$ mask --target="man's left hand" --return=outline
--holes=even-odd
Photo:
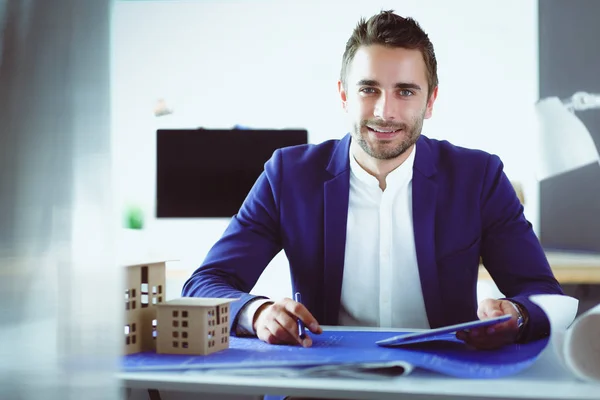
[[[468,331],[459,331],[456,335],[457,338],[478,349],[487,350],[495,349],[505,345],[514,343],[518,334],[518,314],[509,300],[503,300],[488,299],[481,301],[477,313],[480,320],[497,317],[508,314],[512,315],[512,319],[491,326],[472,329]]]

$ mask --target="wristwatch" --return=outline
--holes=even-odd
[[[510,303],[513,307],[517,313],[517,322],[518,332],[516,340],[520,340],[521,337],[526,323],[526,319],[522,310],[522,306],[519,304],[510,300],[509,301]]]

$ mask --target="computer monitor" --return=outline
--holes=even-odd
[[[210,218],[231,217],[238,212],[248,193],[264,169],[264,165],[276,149],[290,146],[306,144],[308,140],[307,130],[227,129],[159,129],[157,133],[156,218]]]

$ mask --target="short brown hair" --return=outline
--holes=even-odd
[[[433,46],[428,36],[414,19],[401,17],[391,10],[387,10],[375,15],[366,20],[362,17],[348,41],[343,56],[340,80],[346,89],[346,75],[350,64],[360,46],[380,45],[410,49],[418,49],[422,54],[427,69],[428,89],[428,95],[438,86],[437,63]]]

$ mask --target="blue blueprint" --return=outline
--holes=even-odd
[[[224,369],[228,368],[305,367],[342,364],[346,365],[398,361],[403,361],[417,367],[457,377],[468,378],[497,378],[518,373],[532,364],[547,345],[549,339],[543,339],[532,343],[508,345],[500,349],[491,351],[477,350],[470,348],[450,334],[437,336],[422,343],[410,344],[400,347],[379,347],[375,342],[398,334],[398,332],[366,331],[335,331],[324,331],[321,335],[312,335],[313,347],[303,348],[297,345],[269,345],[255,338],[230,337],[230,348],[225,350],[204,356],[170,355],[151,353],[141,353],[124,356],[122,360],[122,370],[127,371]]]

